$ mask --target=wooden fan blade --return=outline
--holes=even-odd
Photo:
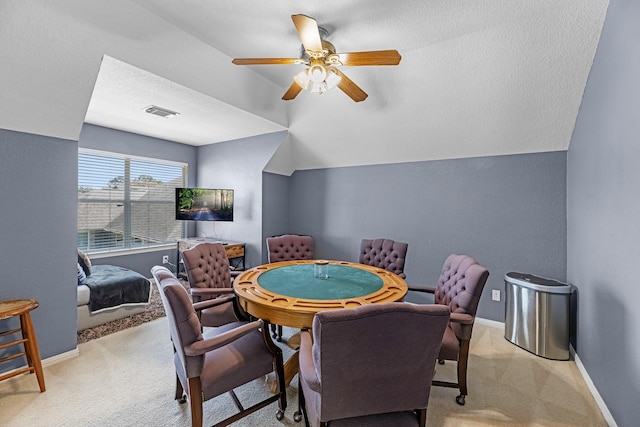
[[[305,50],[316,52],[322,52],[323,48],[316,20],[308,16],[299,14],[300,15],[292,15],[292,19]]]
[[[303,88],[295,81],[294,80],[292,84],[282,98],[284,100],[292,100],[301,92]]]
[[[381,50],[379,51],[353,52],[349,53],[339,53],[338,55],[342,64],[348,66],[366,66],[389,65],[399,65],[401,58],[401,56],[397,50]]]
[[[232,63],[238,65],[278,65],[301,64],[305,62],[298,58],[237,58],[232,60]]]
[[[337,68],[333,68],[333,71],[341,77],[340,81],[337,85],[340,89],[352,99],[356,102],[364,101],[369,95],[365,92]]]

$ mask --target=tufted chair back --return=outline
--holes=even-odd
[[[182,256],[190,288],[191,295],[194,302],[215,298],[227,297],[235,295],[231,286],[231,275],[228,258],[223,243],[200,243],[182,252]],[[201,310],[201,323],[205,326],[216,327],[247,318],[245,312],[236,304],[226,304]]]
[[[281,236],[267,237],[266,242],[268,253],[268,262],[270,263],[282,261],[315,259],[314,241],[312,236],[286,234]]]
[[[361,243],[359,259],[359,263],[379,267],[392,272],[398,275],[404,279],[406,278],[404,271],[405,260],[408,247],[407,243],[398,242],[388,239],[363,239]]]
[[[220,243],[200,243],[182,252],[182,256],[190,286],[196,288],[231,288],[231,276],[228,258],[224,246]]]
[[[488,271],[472,258],[466,255],[461,255],[451,254],[445,261],[434,294],[434,303],[439,304],[447,305],[452,313],[459,313],[468,314],[475,317],[479,301],[488,276]]]

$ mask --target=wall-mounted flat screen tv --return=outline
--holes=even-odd
[[[234,191],[230,189],[183,188],[176,188],[176,220],[182,220],[205,221],[233,221],[234,209]]]

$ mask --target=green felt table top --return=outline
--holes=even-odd
[[[314,276],[314,264],[302,264],[285,266],[272,269],[261,274],[258,279],[259,285],[266,290],[282,295],[298,298],[325,300],[336,300],[361,297],[380,290],[384,284],[382,278],[371,272],[351,266],[328,264],[328,279],[319,279]]]

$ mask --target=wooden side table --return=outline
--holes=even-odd
[[[27,366],[20,368],[8,373],[0,375],[0,381],[6,379],[25,373],[35,373],[37,378],[40,390],[42,392],[46,391],[43,371],[35,332],[30,315],[30,311],[38,307],[40,303],[31,299],[19,299],[15,300],[6,300],[0,301],[0,320],[16,316],[20,316],[20,328],[0,332],[0,338],[21,332],[21,338],[12,341],[0,343],[0,349],[8,348],[22,344],[24,348],[23,352],[13,354],[0,358],[0,364],[19,357],[25,356],[27,360]]]

